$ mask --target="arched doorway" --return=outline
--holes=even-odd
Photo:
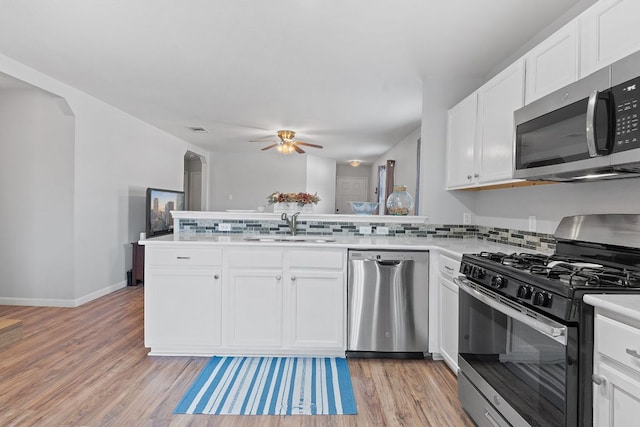
[[[205,210],[205,201],[204,192],[206,191],[205,178],[206,174],[204,169],[205,159],[204,157],[191,151],[187,151],[184,156],[184,181],[185,203],[185,210],[194,211],[200,211]]]

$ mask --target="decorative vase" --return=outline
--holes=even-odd
[[[299,212],[302,214],[306,214],[313,213],[313,204],[300,205],[296,202],[279,202],[273,204],[274,208],[274,213],[279,214],[283,213],[292,214]]]
[[[413,208],[414,204],[414,200],[412,196],[406,191],[407,189],[406,185],[395,185],[392,192],[387,199],[386,204],[387,210],[390,215],[409,215]]]

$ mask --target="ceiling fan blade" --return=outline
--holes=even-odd
[[[277,146],[279,144],[275,143],[277,144],[273,144],[261,149],[263,151],[270,149]]]
[[[296,141],[295,144],[312,147],[314,148],[318,148],[322,149],[323,147],[323,146],[316,144],[308,143],[300,141]]]
[[[306,152],[300,148],[296,143],[294,143],[290,145],[296,150],[299,154],[302,154]]]
[[[257,137],[252,138],[249,142],[274,142],[279,141],[279,139],[277,135],[270,134],[270,135],[259,136]]]

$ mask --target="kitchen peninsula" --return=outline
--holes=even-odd
[[[429,352],[439,353],[439,295],[437,283],[440,255],[458,262],[462,253],[487,250],[512,252],[521,249],[477,239],[473,226],[442,227],[428,224],[425,217],[337,215],[300,215],[297,236],[292,236],[280,215],[265,213],[191,212],[173,212],[175,234],[141,241],[146,246],[145,265],[145,344],[153,355],[307,355],[344,356],[346,348],[347,316],[346,294],[347,250],[352,249],[417,250],[430,252],[430,272],[423,285],[429,287]]]

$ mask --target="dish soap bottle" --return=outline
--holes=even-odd
[[[392,215],[409,215],[413,208],[414,204],[414,200],[412,196],[406,191],[407,189],[406,185],[395,185],[393,188],[393,193],[390,194],[386,202],[386,206],[389,214]]]

